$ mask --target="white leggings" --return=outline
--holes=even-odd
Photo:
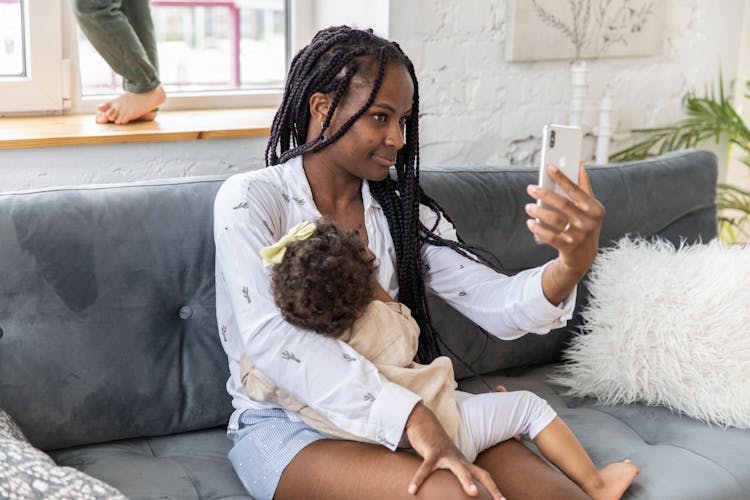
[[[498,443],[520,434],[533,440],[557,415],[544,399],[528,391],[497,392],[474,395],[456,390],[456,398],[459,410],[459,447],[470,463],[474,462],[479,453]]]

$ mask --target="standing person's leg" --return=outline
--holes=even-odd
[[[148,59],[155,71],[155,75],[147,75],[153,79],[147,87],[152,88],[161,83],[159,79],[159,63],[156,36],[151,10],[151,0],[128,0],[123,3],[121,8],[146,53]],[[142,92],[147,89],[132,88],[128,88],[129,82],[124,82],[125,90],[137,93]]]
[[[114,100],[98,105],[97,122],[102,123],[112,122],[120,124],[135,120],[151,120],[155,118],[155,109],[164,102],[166,96],[159,80],[155,52],[155,44],[147,51],[122,8],[123,4],[122,0],[73,0],[73,11],[83,32],[97,51],[113,69],[124,78],[125,93]],[[149,0],[129,0],[129,9],[133,14],[147,12],[149,14],[139,22],[138,26],[152,25]],[[153,63],[148,51],[154,52]],[[151,29],[151,40],[153,40],[153,26]]]

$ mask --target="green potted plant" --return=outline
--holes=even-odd
[[[682,106],[686,117],[668,126],[632,130],[643,138],[639,142],[612,155],[611,161],[630,161],[681,149],[704,146],[711,140],[718,144],[725,140],[729,147],[735,145],[741,152],[740,162],[750,169],[750,129],[732,105],[731,98],[725,90],[723,79],[720,74],[719,78],[718,93],[713,89],[706,89],[703,96],[691,91],[682,98]],[[721,181],[717,187],[717,203],[719,210],[719,222],[721,238],[725,241],[734,243],[749,236],[746,225],[750,220],[750,191]],[[750,82],[747,82],[746,96],[750,99]]]

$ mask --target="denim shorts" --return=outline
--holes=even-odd
[[[240,414],[238,431],[228,430],[228,438],[235,443],[227,456],[248,493],[257,500],[272,499],[284,469],[303,448],[315,441],[328,438],[301,421],[292,421],[281,408],[256,410],[249,409]]]

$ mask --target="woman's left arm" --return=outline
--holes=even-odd
[[[530,231],[541,241],[555,248],[558,252],[558,257],[545,268],[542,277],[542,290],[549,303],[557,304],[563,301],[572,291],[588,270],[597,254],[599,236],[605,211],[604,207],[595,197],[586,171],[581,163],[579,167],[579,185],[575,184],[557,168],[552,165],[547,166],[550,177],[570,196],[570,199],[547,189],[534,185],[527,186],[529,195],[552,208],[543,208],[533,203],[526,205],[526,212],[531,218],[527,222]]]

